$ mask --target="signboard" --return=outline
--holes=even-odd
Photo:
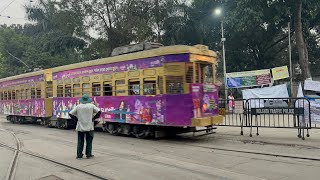
[[[308,90],[313,91],[320,92],[320,81],[306,80],[305,81],[304,86],[304,90]]]
[[[284,66],[280,67],[272,68],[272,75],[274,80],[284,79],[289,77],[288,68],[287,66]]]
[[[263,69],[265,70],[247,71],[240,72],[228,73],[226,74],[227,82],[227,87],[230,88],[236,88],[247,87],[264,85],[272,83],[270,71],[269,69]]]
[[[243,114],[244,109],[243,105],[243,101],[235,101],[235,113],[238,114]]]
[[[251,108],[251,113],[252,115],[269,114],[292,114],[299,115],[304,114],[304,108]]]

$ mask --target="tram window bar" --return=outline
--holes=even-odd
[[[81,95],[81,89],[80,84],[73,84],[72,97],[80,97]],[[71,97],[71,87],[70,85],[70,95],[69,94],[69,93],[65,92],[65,97]],[[66,85],[65,90],[66,91],[68,87]],[[70,96],[66,96],[68,95]]]
[[[103,87],[103,96],[112,96],[112,91],[113,93],[112,87],[112,83],[110,82],[104,82]]]
[[[41,98],[41,90],[42,89],[38,88],[36,90],[36,98]]]
[[[36,97],[36,93],[35,88],[31,88],[31,99],[34,99]]]
[[[61,86],[57,86],[57,97],[63,97],[63,86],[59,85]]]
[[[65,96],[63,97],[71,97],[72,94],[71,89],[71,85],[65,85]]]
[[[129,80],[129,85],[128,87],[129,91],[129,95],[140,95],[140,83],[139,79],[135,80]]]
[[[101,94],[101,84],[99,83],[93,83],[92,86],[92,96],[100,96]]]
[[[144,81],[143,88],[144,95],[156,95],[156,82],[155,80],[153,81]]]
[[[15,100],[16,98],[16,92],[14,91],[12,91],[12,99]]]
[[[82,86],[82,93],[83,95],[86,94],[90,96],[90,83],[83,83]]]
[[[183,77],[179,76],[167,76],[166,83],[166,88],[167,94],[180,94],[184,92],[183,82],[182,84]]]

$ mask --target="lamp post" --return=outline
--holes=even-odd
[[[225,99],[227,103],[228,97],[227,80],[226,73],[226,67],[225,50],[225,44],[226,38],[224,36],[224,23],[222,18],[221,23],[221,39],[222,47],[223,63],[223,71],[225,87]],[[221,16],[222,14],[222,10],[221,8],[217,8],[216,10],[215,8],[214,14],[217,16]],[[227,106],[226,107],[227,109]]]

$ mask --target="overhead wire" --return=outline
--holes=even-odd
[[[8,5],[3,8],[0,12],[1,13],[7,9],[15,0],[12,0]]]

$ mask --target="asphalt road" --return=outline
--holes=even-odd
[[[219,127],[216,134],[198,137],[194,137],[190,134],[181,135],[174,138],[155,140],[145,140],[122,136],[112,136],[103,132],[95,132],[93,151],[95,158],[91,159],[76,160],[76,143],[77,135],[75,130],[63,130],[43,127],[39,125],[23,124],[12,124],[1,118],[0,123],[0,128],[15,133],[21,142],[21,149],[57,161],[97,174],[108,179],[182,179],[265,179],[319,179],[320,165],[320,137],[319,132],[313,131],[310,138],[303,141],[297,138],[294,130],[280,130],[271,129],[261,130],[260,136],[249,138],[245,131],[245,136],[239,136],[240,128]],[[95,178],[53,163],[21,153],[18,159],[18,164],[14,179],[95,179]],[[0,178],[5,177],[6,169],[9,165],[13,152],[4,147],[0,147]],[[9,133],[0,130],[0,142],[13,146],[15,142]],[[315,160],[309,160],[305,158],[312,158]],[[291,158],[282,156],[293,156]]]

